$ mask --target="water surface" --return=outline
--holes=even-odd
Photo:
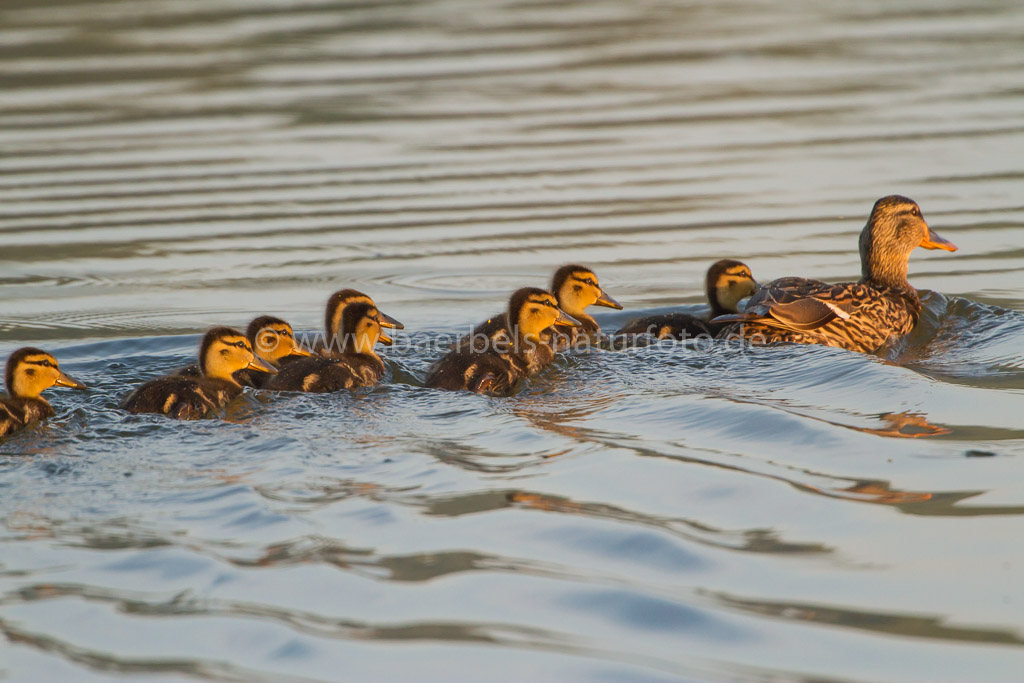
[[[0,18],[0,356],[26,344],[46,346],[91,392],[51,392],[58,417],[0,443],[0,676],[15,680],[467,680],[648,681],[691,680],[1020,680],[1023,661],[1024,415],[1024,194],[1024,17],[1017,2],[759,2],[311,1],[5,0]],[[792,273],[838,281],[859,275],[856,237],[875,198],[897,192],[917,199],[932,227],[961,247],[955,254],[918,251],[911,261],[912,284],[926,291],[923,321],[911,337],[872,357],[826,348],[709,349],[683,345],[569,355],[507,400],[421,389],[439,335],[458,333],[499,309],[512,288],[544,284],[560,263],[586,262],[628,310],[598,316],[607,328],[653,310],[701,310],[703,270],[717,257],[741,257],[762,281]],[[185,424],[119,412],[117,401],[141,381],[190,361],[202,329],[272,312],[316,332],[328,293],[358,287],[408,327],[388,353],[390,382],[371,391],[325,396],[246,394],[220,419]]]

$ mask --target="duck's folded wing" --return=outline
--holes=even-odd
[[[714,323],[731,322],[741,322],[756,323],[800,331],[809,331],[818,329],[837,319],[845,320],[850,318],[849,302],[839,303],[830,299],[842,299],[841,286],[834,286],[812,280],[792,277],[776,281],[760,290],[752,297],[743,313],[716,317]]]
[[[814,330],[824,326],[837,318],[844,319],[850,319],[850,314],[839,306],[830,302],[812,297],[809,297],[788,302],[775,304],[769,307],[769,313],[773,319],[785,327],[802,331]]]

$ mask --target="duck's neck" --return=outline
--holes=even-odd
[[[377,339],[368,335],[360,334],[345,334],[343,337],[343,345],[340,351],[344,354],[357,354],[377,358],[375,347]]]
[[[40,389],[32,383],[28,381],[26,377],[22,375],[15,375],[13,380],[7,384],[7,392],[9,397],[20,400],[40,400],[46,403],[46,400],[42,398]]]
[[[904,250],[892,246],[889,241],[880,241],[876,239],[878,227],[870,221],[861,232],[859,244],[862,268],[861,283],[900,289],[911,289],[907,279],[910,253],[914,247]]]
[[[909,289],[910,285],[907,278],[908,272],[908,258],[884,252],[879,252],[869,248],[862,255],[862,274],[861,283],[899,289]]]
[[[560,303],[559,306],[561,310],[581,323],[580,331],[589,334],[596,334],[600,332],[600,326],[593,317],[586,313],[585,309],[571,306]]]
[[[712,289],[708,293],[708,297],[710,308],[710,318],[712,319],[719,316],[737,312],[734,308],[730,309],[723,304],[717,287]]]

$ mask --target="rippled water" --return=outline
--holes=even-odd
[[[1024,475],[1024,283],[1019,272],[1024,254],[1024,15],[1018,2],[664,2],[470,1],[6,0],[0,8],[0,356],[24,344],[45,345],[92,392],[50,392],[58,417],[0,443],[0,677],[15,680],[169,679],[410,681],[911,680],[1021,680],[1024,657]],[[627,310],[598,318],[608,328],[646,311],[700,310],[703,269],[717,257],[741,257],[762,281],[791,273],[839,281],[859,275],[856,237],[875,198],[895,191],[917,199],[934,229],[961,246],[957,254],[915,253],[911,282],[928,291],[923,322],[910,338],[876,357],[825,348],[702,349],[677,345],[567,356],[508,400],[430,391],[417,386],[434,355],[429,343],[491,315],[515,286],[543,283],[561,262],[590,263]],[[327,294],[346,285],[364,290],[407,326],[402,347],[388,353],[390,383],[368,392],[322,396],[246,394],[220,420],[180,423],[119,412],[117,401],[142,380],[190,361],[202,329],[271,312],[316,331]]]

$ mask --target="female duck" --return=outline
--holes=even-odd
[[[5,379],[7,396],[0,396],[0,438],[35,422],[54,416],[54,411],[48,401],[40,396],[43,391],[53,386],[86,389],[85,385],[62,372],[55,357],[48,353],[36,348],[26,347],[16,351],[9,356],[6,366]]]
[[[729,259],[716,261],[708,270],[705,281],[705,291],[710,307],[708,319],[684,313],[672,313],[648,316],[631,321],[615,334],[630,337],[646,334],[661,339],[687,340],[704,334],[713,337],[730,322],[715,323],[709,320],[719,316],[738,312],[738,305],[741,300],[754,294],[758,287],[748,267],[740,261]]]
[[[372,303],[347,303],[342,314],[337,342],[339,351],[329,357],[321,356],[296,360],[284,366],[278,374],[268,383],[267,388],[280,391],[331,392],[357,387],[372,386],[378,383],[385,373],[384,363],[376,353],[374,347],[379,342],[389,346],[393,341],[382,332],[383,321],[377,308]]]
[[[327,301],[325,312],[325,339],[317,341],[314,345],[314,350],[320,355],[327,357],[339,357],[343,355],[342,344],[343,336],[340,332],[344,311],[351,304],[366,304],[372,307],[376,308],[374,301],[367,295],[357,290],[351,289],[343,289],[332,294]],[[380,326],[385,328],[404,329],[404,325],[377,309]]]
[[[246,332],[246,337],[257,356],[276,368],[300,358],[314,355],[305,349],[297,342],[292,326],[284,320],[271,316],[260,316],[251,321]],[[244,368],[233,372],[233,379],[241,385],[256,388],[264,388],[271,376],[269,373]],[[175,374],[192,377],[200,376],[199,366],[195,364],[183,369]]]
[[[199,377],[171,375],[149,381],[131,393],[121,406],[132,413],[156,413],[179,419],[191,419],[200,418],[221,409],[242,392],[242,387],[233,374],[245,368],[268,373],[277,373],[275,368],[254,354],[250,342],[239,331],[226,327],[217,327],[210,330],[204,335],[199,352]]]
[[[506,395],[512,392],[519,381],[534,374],[553,360],[554,351],[546,336],[553,325],[575,327],[581,324],[560,310],[556,300],[550,292],[536,288],[524,288],[515,292],[510,299],[507,312],[478,327],[474,334],[461,340],[453,349],[430,369],[426,382],[427,387],[451,390],[463,390],[498,395]]]
[[[771,282],[756,293],[747,304],[745,312],[720,318],[714,322],[732,322],[718,336],[728,338],[742,337],[754,343],[788,342],[834,346],[862,352],[874,352],[891,339],[910,332],[918,320],[921,307],[917,292],[907,281],[909,255],[917,247],[955,251],[957,246],[939,236],[928,227],[917,204],[907,197],[892,195],[877,200],[860,237],[862,277],[858,282],[835,284],[795,277],[784,278]]]

